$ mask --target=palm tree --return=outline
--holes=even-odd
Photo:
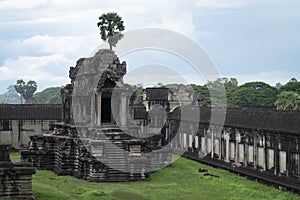
[[[101,39],[108,42],[110,46],[110,50],[112,50],[112,46],[114,46],[115,47],[117,43],[122,37],[121,31],[123,31],[125,30],[125,26],[123,24],[122,18],[116,13],[112,12],[108,12],[110,13],[103,14],[99,17],[99,21],[97,24],[100,30]]]
[[[300,108],[300,95],[298,93],[289,91],[284,91],[279,94],[275,103],[277,109],[284,110],[299,110]]]
[[[16,85],[14,85],[16,92],[20,94],[21,100],[21,104],[23,104],[23,96],[25,92],[26,89],[25,88],[26,83],[21,79],[19,81],[18,79]]]
[[[19,81],[18,79],[16,85],[14,85],[16,92],[20,94],[21,98],[21,103],[23,103],[23,98],[25,101],[25,103],[30,103],[32,102],[32,98],[34,93],[37,89],[37,84],[36,82],[31,80],[27,82],[27,85],[21,78]]]
[[[31,81],[28,81],[25,87],[26,90],[23,96],[24,96],[24,98],[26,101],[26,103],[32,103],[32,98],[34,93],[37,89],[37,83],[35,81],[29,80]]]

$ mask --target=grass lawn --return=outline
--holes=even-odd
[[[36,200],[53,199],[59,200],[80,199],[100,199],[106,200],[110,199],[121,200],[131,200],[136,199],[140,200],[161,199],[165,200],[170,199],[196,200],[207,199],[268,199],[272,200],[277,199],[300,199],[300,197],[292,193],[284,192],[268,186],[247,179],[221,169],[218,169],[208,166],[183,158],[179,158],[172,166],[156,172],[152,173],[149,180],[136,182],[114,183],[92,183],[69,176],[58,176],[50,171],[39,170],[33,177],[33,192]],[[198,172],[198,168],[207,169],[210,174],[219,176],[219,178],[205,176]],[[11,159],[15,162],[19,160],[19,153],[11,153]]]

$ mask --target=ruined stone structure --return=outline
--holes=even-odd
[[[29,199],[34,199],[32,193],[32,175],[35,174],[35,168],[31,167],[31,163],[12,163],[9,157],[9,153],[10,145],[0,145],[0,198],[6,198]]]
[[[196,105],[196,104],[200,105],[200,98],[198,94],[192,90],[181,84],[173,88],[147,88],[143,90],[142,99],[142,101],[147,111],[151,110],[152,105],[160,105],[168,111],[172,111],[176,108],[180,106]]]
[[[0,144],[11,145],[13,148],[18,149],[28,146],[30,140],[30,136],[38,134],[42,134],[44,131],[48,131],[52,129],[52,125],[57,122],[61,121],[62,117],[62,105],[48,105],[26,104],[18,105],[6,104],[2,104],[0,107]]]
[[[139,127],[132,122],[138,118],[130,116],[129,105],[133,102],[131,97],[132,93],[130,87],[123,84],[122,79],[126,72],[126,62],[120,63],[118,57],[109,50],[101,50],[93,57],[89,58],[79,59],[76,66],[70,68],[70,75],[71,83],[62,89],[63,109],[63,122],[56,125],[53,132],[49,132],[42,135],[31,136],[31,141],[29,149],[22,152],[22,160],[31,163],[39,169],[49,169],[60,175],[73,175],[79,178],[91,181],[118,181],[141,180],[145,180],[150,170],[171,164],[171,153],[167,153],[154,152],[148,157],[142,154],[160,148],[162,141],[161,132],[154,133],[154,137],[145,139],[138,137],[142,132]]]

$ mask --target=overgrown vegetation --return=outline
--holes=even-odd
[[[46,171],[38,170],[36,175],[33,178],[33,192],[36,199],[58,199],[62,200],[77,199],[83,199],[87,200],[98,199],[109,200],[107,199],[122,200],[132,200],[136,199],[140,200],[173,199],[193,200],[210,199],[267,199],[273,200],[288,199],[292,200],[300,199],[296,194],[281,191],[269,186],[264,185],[247,179],[221,169],[218,169],[208,166],[183,158],[179,158],[173,165],[151,174],[149,180],[136,182],[112,183],[92,183],[69,176],[58,176],[50,171]],[[219,177],[219,178],[208,176],[198,172],[199,168],[208,170],[209,173]],[[12,160],[18,160],[18,154],[12,153]]]

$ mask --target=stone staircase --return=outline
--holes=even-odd
[[[104,156],[105,160],[105,164],[108,168],[107,169],[107,181],[127,181],[129,176],[128,170],[128,157],[129,153],[126,150],[126,143],[125,143],[128,136],[125,134],[119,129],[118,129],[112,128],[114,129],[106,129],[107,132],[105,134],[107,138],[111,141],[105,144]]]

